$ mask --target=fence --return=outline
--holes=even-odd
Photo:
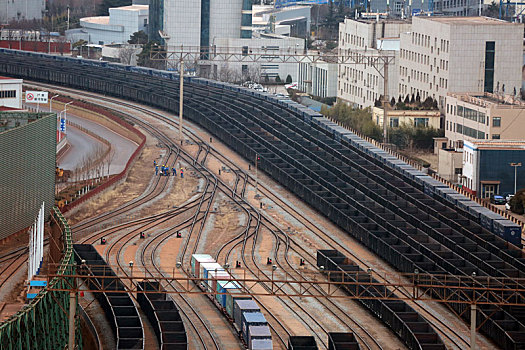
[[[0,325],[0,350],[51,349],[64,349],[68,343],[68,337],[69,293],[61,291],[49,291],[45,287],[29,304],[25,306],[17,313]],[[75,274],[71,230],[68,223],[57,208],[53,207],[51,215],[51,228],[61,233],[61,238],[63,242],[62,259],[56,273],[60,275],[66,276]],[[68,284],[72,283],[71,278],[54,278],[47,288],[67,288]],[[80,330],[77,321],[76,330],[77,349],[81,349],[81,339]]]

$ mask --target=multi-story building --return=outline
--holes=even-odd
[[[465,141],[463,151],[463,163],[462,180],[463,188],[472,193],[482,198],[486,198],[493,194],[501,194],[514,193],[515,187],[518,189],[525,187],[525,141],[497,140],[487,140],[485,141]]]
[[[394,63],[389,65],[388,76],[388,96],[398,96],[398,77],[399,39],[400,33],[410,30],[410,22],[398,20],[359,20],[345,19],[344,23],[339,24],[339,55],[345,56],[352,51],[358,51],[363,54],[377,54],[384,53],[395,56]],[[384,93],[384,83],[382,69],[382,65],[375,66],[364,64],[340,64],[338,68],[338,76],[337,97],[346,103],[360,108],[371,107]]]
[[[46,0],[0,0],[0,19],[2,22],[2,24],[7,24],[12,21],[30,20],[37,19],[37,20],[42,19],[45,8]]]
[[[337,63],[333,63],[321,61],[315,62],[303,62],[299,63],[298,82],[299,91],[300,90],[312,95],[320,97],[333,97],[337,96],[337,74],[338,68]]]
[[[89,39],[88,42],[101,45],[110,44],[118,44],[127,43],[133,33],[140,31],[148,32],[148,5],[130,5],[121,7],[109,9],[109,16],[88,17],[80,19],[80,25],[87,34]]]
[[[439,109],[444,113],[446,105],[445,100],[448,92],[491,92],[520,90],[521,81],[523,34],[523,24],[511,23],[487,17],[412,17],[412,30],[400,35],[399,82],[398,89],[401,96],[419,94],[422,100],[431,97],[438,101]]]
[[[406,17],[422,15],[469,16],[474,16],[478,15],[479,9],[479,1],[457,0],[453,1],[441,0],[430,1],[418,0],[407,1],[403,0],[370,0],[369,7],[370,11],[377,12],[388,12],[390,15],[402,17]],[[486,5],[482,5],[483,9]]]
[[[212,46],[217,38],[252,38],[252,0],[203,0],[199,1],[169,0],[160,1],[152,0],[150,37],[155,38],[161,37],[169,48],[184,46],[199,47]]]
[[[458,93],[449,93],[446,98],[445,119],[445,135],[448,139],[448,143],[451,148],[462,148],[464,140],[473,141],[492,139],[513,140],[525,138],[525,104],[517,99],[513,96],[505,96],[485,92],[480,94],[472,93],[456,94]]]
[[[396,128],[404,124],[416,127],[431,127],[436,129],[440,129],[441,117],[440,112],[435,110],[389,110],[387,114],[387,124],[389,127]],[[383,123],[384,117],[383,108],[373,107],[372,112],[372,118],[375,123],[383,129]]]
[[[22,109],[22,87],[23,81],[22,79],[18,79],[3,77],[0,76],[0,108],[9,109]]]
[[[297,81],[298,65],[295,61],[287,62],[282,62],[279,60],[274,60],[275,55],[294,52],[303,52],[305,43],[305,39],[268,34],[251,39],[233,38],[216,38],[214,44],[217,48],[216,53],[227,52],[251,52],[255,54],[261,55],[257,61],[238,62],[234,61],[230,62],[224,60],[225,55],[220,55],[214,56],[212,51],[209,56],[209,62],[201,61],[200,69],[201,75],[228,81],[240,81],[242,76],[251,76],[250,80],[259,80],[263,83],[265,80],[274,81],[277,76],[284,82],[289,74],[293,81]],[[231,77],[223,77],[226,71]]]

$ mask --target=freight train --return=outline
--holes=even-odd
[[[228,271],[214,260],[210,255],[204,254],[193,254],[191,257],[191,273],[194,277],[203,279],[199,286],[204,291],[212,294],[207,294],[218,309],[226,316],[238,333],[243,343],[251,350],[269,350],[273,349],[271,333],[268,323],[256,302],[250,297],[245,295],[241,295],[243,292],[242,287],[234,281]]]
[[[490,276],[512,279],[525,276],[525,260],[521,250],[507,241],[521,245],[521,228],[492,213],[481,213],[476,203],[464,200],[458,193],[355,135],[307,108],[285,98],[229,84],[191,77],[184,77],[185,84],[184,105],[185,117],[205,128],[246,159],[254,159],[256,154],[260,155],[259,168],[332,221],[399,271],[439,274]],[[155,71],[148,68],[133,72],[131,67],[104,62],[73,59],[4,49],[0,51],[0,74],[105,94],[156,107],[174,113],[178,111],[179,89],[176,73],[160,78]],[[503,348],[512,349],[525,347],[525,307],[479,305],[479,329]],[[448,304],[468,322],[470,317],[464,304]]]

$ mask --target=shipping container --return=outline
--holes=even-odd
[[[206,285],[208,289],[208,291],[213,292],[217,291],[217,283],[221,281],[227,281],[231,279],[232,278],[230,274],[226,271],[218,271],[212,270],[207,273]]]
[[[200,275],[200,264],[203,263],[211,263],[216,261],[209,255],[207,254],[193,254],[191,258],[191,274],[199,279]]]
[[[208,279],[208,272],[211,271],[224,271],[224,268],[219,264],[215,262],[210,262],[206,263],[201,263],[200,266],[200,278],[207,279]]]
[[[504,219],[500,220],[495,219],[493,222],[493,233],[502,238],[512,244],[522,248],[521,235],[522,233],[521,226],[520,226],[509,220]]]
[[[256,312],[243,312],[242,315],[242,328],[241,326],[243,338],[247,345],[249,341],[248,336],[249,327],[252,326],[265,326],[269,325],[263,314],[260,311]]]
[[[252,345],[254,340],[260,339],[271,340],[271,332],[269,326],[249,326],[248,329],[248,343],[247,343],[250,349],[254,348],[253,347]]]
[[[234,320],[236,325],[239,330],[242,330],[242,314],[245,312],[260,312],[260,309],[256,302],[252,300],[235,300],[234,303]]]
[[[237,289],[241,289],[240,285],[233,281],[218,281],[216,284],[216,289],[217,293],[228,293],[232,290]],[[219,304],[223,307],[226,308],[226,300],[227,294],[216,294],[216,299]]]
[[[225,306],[227,314],[233,319],[234,319],[234,304],[235,300],[251,300],[253,299],[249,296],[244,295],[244,296],[238,295],[242,293],[242,289],[230,289],[229,291],[228,289],[228,293],[226,296],[226,306]]]
[[[252,341],[252,342],[250,350],[273,350],[273,344],[271,339],[256,339]]]

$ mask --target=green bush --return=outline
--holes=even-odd
[[[520,215],[524,214],[525,210],[525,188],[517,191],[517,193],[511,199],[509,202],[511,211]]]
[[[286,83],[288,84],[292,83],[292,79],[291,75],[287,75],[286,79]]]

